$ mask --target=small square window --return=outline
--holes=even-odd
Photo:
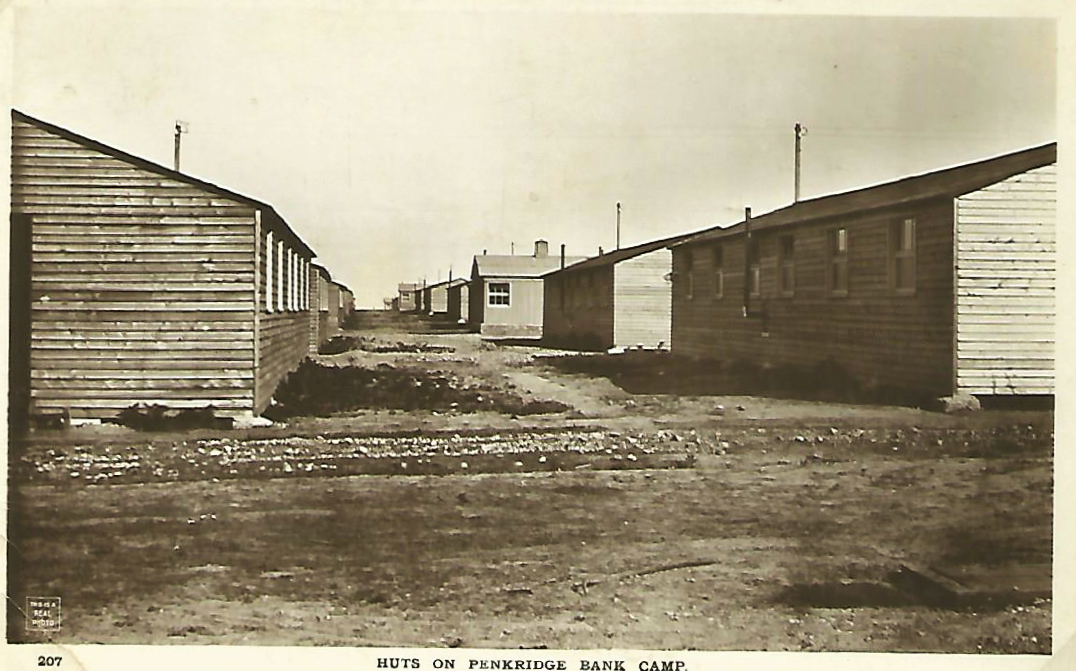
[[[510,283],[490,283],[488,286],[488,305],[493,306],[510,306]]]

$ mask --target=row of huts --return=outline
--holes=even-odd
[[[109,419],[133,405],[160,405],[172,409],[212,407],[221,417],[252,418],[263,413],[280,381],[338,328],[355,304],[351,292],[314,261],[316,254],[271,205],[138,157],[18,111],[12,111],[12,161],[9,400],[11,425],[18,428],[31,414],[67,414],[72,421]]]
[[[449,317],[463,319],[486,338],[538,338],[553,346],[598,350],[633,347],[669,348],[675,353],[702,359],[741,360],[764,366],[838,364],[862,382],[922,394],[1053,395],[1056,312],[1056,143],[1052,143],[980,161],[800,202],[753,218],[749,209],[741,221],[587,257],[550,256],[546,242],[537,241],[533,255],[475,255],[470,279],[446,289],[447,299],[425,312],[447,307]],[[399,307],[404,310],[406,288],[412,308],[423,312],[422,286],[400,285]],[[453,290],[464,293],[463,306],[452,301]]]

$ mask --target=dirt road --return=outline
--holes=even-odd
[[[409,334],[391,325],[363,335],[382,344],[425,342],[451,351],[350,351],[322,358],[322,364],[380,370],[382,374],[455,376],[457,389],[563,403],[566,411],[525,417],[491,409],[400,411],[391,407],[355,408],[324,417],[297,416],[269,429],[145,435],[113,427],[34,437],[14,464],[11,596],[56,595],[64,599],[64,627],[56,634],[27,633],[18,610],[9,609],[9,635],[18,640],[139,643],[385,645],[496,647],[1049,652],[1051,603],[1045,598],[939,605],[923,594],[896,588],[892,577],[907,565],[999,574],[1048,565],[1051,557],[1052,415],[1048,411],[990,412],[958,417],[899,407],[850,405],[744,396],[675,396],[629,393],[606,378],[568,372],[534,359],[540,348],[490,346],[469,335]]]

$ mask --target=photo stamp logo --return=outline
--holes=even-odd
[[[61,597],[26,597],[26,630],[43,631],[58,631],[61,627]]]

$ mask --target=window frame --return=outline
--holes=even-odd
[[[755,234],[748,237],[745,243],[747,246],[747,276],[745,280],[748,286],[748,296],[751,298],[759,298],[762,296],[761,249],[761,239]]]
[[[713,249],[711,253],[712,267],[713,291],[713,299],[720,300],[724,298],[725,279],[724,272],[724,249],[722,245],[718,244]]]
[[[500,308],[507,308],[511,307],[511,282],[488,282],[486,286],[486,303],[487,307]],[[503,297],[506,302],[493,302],[495,295],[494,287],[498,287],[497,298],[501,298],[502,294],[499,290],[500,287],[504,287]]]
[[[272,230],[266,232],[265,263],[265,281],[264,308],[267,313],[273,313],[275,309],[274,274],[274,255],[275,251]]]
[[[691,250],[687,250],[686,257],[684,274],[685,280],[685,296],[686,300],[690,301],[694,300],[694,252]]]
[[[849,270],[850,238],[847,226],[833,226],[825,229],[825,283],[827,295],[834,297],[845,297],[849,295],[850,277]],[[843,286],[838,286],[837,279],[838,275],[834,273],[834,268],[839,265],[843,270]],[[840,243],[842,232],[844,245],[842,250]]]
[[[779,235],[777,242],[777,274],[778,292],[783,297],[793,297],[795,293],[796,282],[795,271],[795,234],[790,233]],[[786,270],[789,274],[790,285],[786,285]],[[786,250],[786,242],[790,243],[790,249]]]
[[[902,216],[890,222],[888,233],[888,263],[889,269],[888,276],[890,292],[895,295],[910,296],[916,294],[918,279],[918,230],[917,221],[914,216]],[[901,275],[901,263],[910,260],[910,286],[901,286],[898,275]],[[910,247],[902,248],[901,243],[905,242],[906,234],[906,227],[909,223],[911,227]]]

